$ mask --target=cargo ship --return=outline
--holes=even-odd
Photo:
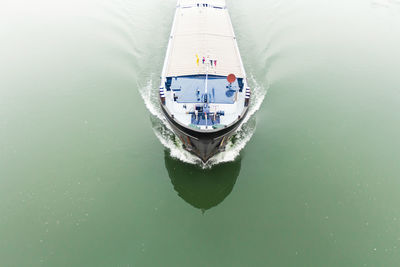
[[[162,110],[177,137],[181,140],[184,148],[206,162],[219,152],[224,151],[228,142],[245,118],[249,107],[251,92],[248,82],[230,17],[225,0],[178,0],[161,77],[161,83],[159,89],[159,99]]]

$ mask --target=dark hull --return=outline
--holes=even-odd
[[[165,109],[163,105],[161,105],[163,112],[175,133],[180,139],[184,145],[184,148],[188,151],[197,156],[204,162],[206,162],[212,157],[218,153],[224,151],[227,143],[231,137],[235,132],[239,126],[243,121],[247,113],[247,108],[242,116],[233,124],[222,129],[208,132],[204,131],[198,131],[184,126],[179,123],[175,120],[171,116]]]

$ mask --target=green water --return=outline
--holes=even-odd
[[[238,135],[236,144],[207,168],[183,161],[194,162],[178,146],[158,115],[152,91],[157,89],[176,1],[98,0],[67,0],[3,1],[0,10],[0,266],[399,266],[400,260],[400,2],[396,0],[280,1],[232,0],[228,3],[243,59],[253,87],[253,115]]]

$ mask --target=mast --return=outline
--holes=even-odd
[[[206,71],[205,88],[205,93],[206,101],[205,106],[205,110],[204,114],[205,112],[206,125],[205,125],[207,130],[208,124],[208,116],[207,111],[209,99],[208,98],[208,68],[209,66],[207,61],[206,66]]]
[[[208,101],[209,103],[208,96],[208,68],[209,66],[207,62],[206,67],[206,72],[205,87],[206,103],[206,107],[208,107]]]

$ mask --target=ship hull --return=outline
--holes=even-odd
[[[166,118],[185,149],[206,162],[219,152],[224,151],[227,144],[247,115],[251,92],[247,82],[246,74],[240,54],[230,17],[224,0],[207,0],[204,4],[194,0],[178,0],[161,77],[161,81],[159,89],[160,105]]]
[[[211,158],[217,154],[224,151],[229,140],[235,133],[238,128],[243,122],[245,118],[247,113],[247,108],[243,115],[233,124],[224,128],[212,132],[198,131],[184,126],[177,122],[161,104],[161,106],[164,114],[172,128],[176,136],[181,140],[184,149],[198,157],[205,163]]]

